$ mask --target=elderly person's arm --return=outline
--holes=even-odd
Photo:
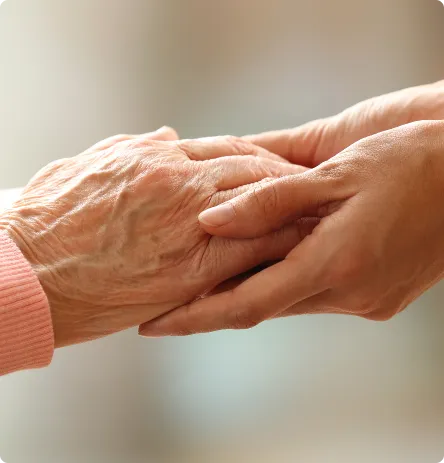
[[[33,269],[7,231],[8,227],[8,222],[3,219],[0,234],[0,376],[14,371],[47,366],[51,361],[54,349],[54,337],[50,309],[47,297]],[[120,142],[134,139],[136,136],[122,135],[104,140],[90,148],[88,152],[92,153],[102,151]],[[168,141],[177,140],[177,133],[169,127],[163,127],[156,131],[145,135],[145,139]]]
[[[0,216],[0,374],[48,365],[54,348],[96,339],[153,319],[175,308],[200,297],[224,281],[266,261],[282,258],[299,241],[293,227],[252,240],[229,240],[211,237],[200,228],[197,219],[198,214],[208,207],[222,203],[244,192],[262,187],[270,178],[296,173],[302,169],[250,143],[230,137],[176,141],[159,141],[150,136],[114,138],[97,145],[79,156],[54,162],[43,169],[32,179],[18,200]],[[174,139],[170,132],[164,139]]]
[[[47,298],[33,270],[16,245],[5,232],[0,232],[0,375],[23,369],[44,367],[50,363],[52,357],[54,344],[51,318]]]

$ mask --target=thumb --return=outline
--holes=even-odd
[[[336,126],[338,122],[336,117],[331,117],[312,121],[295,128],[289,129],[266,132],[260,134],[244,136],[243,139],[280,156],[286,159],[292,163],[301,165],[307,167],[313,167],[330,158],[335,154],[334,147],[336,140],[337,133]]]
[[[141,136],[143,138],[150,139],[148,140],[167,141],[177,141],[179,138],[178,134],[175,129],[172,128],[168,126],[163,126],[155,131]]]
[[[261,236],[279,228],[301,217],[308,216],[314,217],[326,215],[327,208],[324,212],[320,208],[330,203],[346,198],[346,182],[330,172],[319,169],[315,169],[302,174],[287,176],[261,184],[257,184],[249,191],[227,202],[203,212],[199,215],[200,224],[209,234],[226,237],[247,238]]]

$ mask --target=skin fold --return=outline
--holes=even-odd
[[[444,194],[444,121],[444,89],[442,81],[375,98],[359,104],[333,117],[309,123],[299,128],[250,136],[245,138],[289,160],[312,168],[306,172],[271,181],[262,187],[245,193],[229,201],[220,208],[207,209],[199,218],[202,228],[213,236],[248,239],[261,237],[290,224],[298,228],[301,240],[283,260],[206,298],[185,305],[142,326],[141,334],[149,336],[183,335],[217,330],[250,328],[267,319],[292,315],[320,313],[350,314],[377,321],[391,318],[442,278],[444,271],[444,213],[442,209]],[[300,230],[307,218],[314,219],[310,232]]]

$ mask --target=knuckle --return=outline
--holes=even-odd
[[[161,195],[169,195],[181,185],[182,186],[188,183],[185,181],[186,174],[181,167],[161,159],[155,158],[151,158],[143,156],[128,156],[129,162],[128,168],[125,169],[126,174],[131,178],[131,184],[135,186],[135,191],[137,195],[148,189],[151,191],[156,191]],[[144,190],[139,190],[140,187]]]
[[[262,321],[257,317],[253,316],[251,313],[244,311],[237,310],[235,311],[231,325],[233,329],[241,330],[254,328]]]
[[[126,134],[120,134],[114,136],[109,139],[108,140],[109,143],[117,143],[128,140],[132,138],[130,135]]]
[[[233,150],[240,155],[249,155],[253,153],[252,144],[241,138],[233,136],[229,135],[231,136],[228,136],[224,137],[227,143],[232,146]]]
[[[276,210],[278,205],[278,195],[276,187],[273,182],[267,181],[269,182],[260,183],[255,186],[252,192],[252,197],[253,197],[259,212],[265,217],[271,217]]]
[[[340,313],[349,314],[362,317],[368,317],[372,314],[375,313],[378,307],[378,301],[367,291],[360,285],[351,284],[340,288],[336,288],[330,292],[331,296],[328,299],[328,307]]]
[[[176,146],[186,157],[187,157],[192,160],[200,159],[198,155],[197,157],[196,148],[196,142],[191,140],[185,139],[174,142]]]
[[[396,291],[387,291],[380,287],[377,293],[382,295],[377,299],[373,296],[372,300],[373,304],[368,304],[367,311],[362,313],[362,317],[374,321],[387,321],[391,319],[396,315],[404,310],[408,306],[411,301],[410,299],[406,299],[403,294]]]
[[[365,319],[373,321],[380,322],[388,321],[394,317],[396,315],[397,311],[389,310],[370,310],[370,311],[358,313],[358,316]]]
[[[242,308],[238,308],[233,311],[229,326],[233,329],[249,329],[253,328],[263,321],[263,318],[260,313],[257,306],[251,301],[243,301]],[[232,290],[232,294],[236,294],[236,289]]]
[[[171,324],[169,332],[177,336],[189,336],[197,333],[198,332],[194,326],[193,328],[192,317],[192,303],[189,303],[184,306],[182,306],[180,310],[183,312],[184,316],[181,320],[176,320],[176,323]]]
[[[149,175],[148,179],[152,184],[161,186],[167,184],[168,186],[172,182],[174,175],[173,170],[171,166],[165,163],[157,163],[153,166],[146,166],[144,162],[140,161],[143,167],[146,171],[149,171]]]
[[[258,182],[257,183],[263,187],[267,187],[268,185],[272,186],[272,182],[277,179],[276,178],[271,176],[267,176]]]
[[[147,139],[146,140],[141,138],[128,138],[130,139],[122,140],[121,142],[125,148],[125,149],[130,150],[146,149],[148,147],[155,145],[156,141],[151,140]]]
[[[350,176],[351,170],[346,162],[338,159],[333,159],[320,166],[317,171],[323,181],[327,182],[332,188],[342,191],[348,188],[350,184]]]

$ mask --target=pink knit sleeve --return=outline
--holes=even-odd
[[[20,370],[47,366],[51,361],[54,349],[54,340],[52,324],[48,300],[38,280],[31,267],[18,248],[5,232],[0,232],[0,376]]]

